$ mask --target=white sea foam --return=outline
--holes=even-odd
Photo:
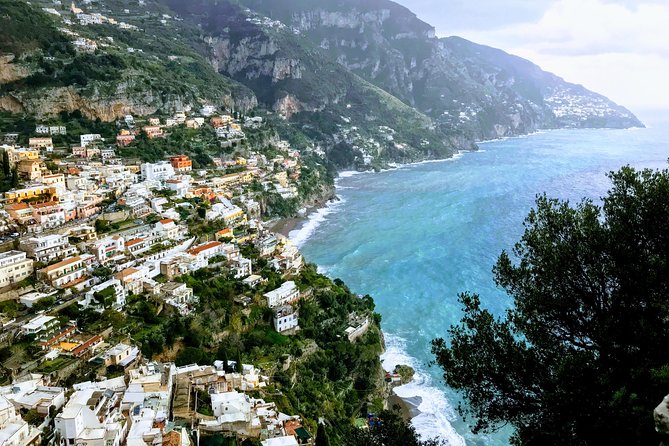
[[[289,233],[289,238],[298,248],[303,246],[304,244],[315,231],[321,223],[325,221],[328,215],[336,211],[345,201],[344,199],[340,199],[337,201],[332,201],[323,207],[310,214],[305,222],[298,228]]]
[[[356,175],[361,174],[366,172],[362,171],[364,172],[358,171],[342,171],[338,173],[338,177],[336,178],[335,183],[336,183],[341,179],[347,178]]]
[[[444,392],[435,386],[430,375],[425,372],[415,358],[411,357],[406,350],[406,342],[401,337],[384,333],[386,350],[381,357],[383,368],[388,371],[392,371],[396,366],[401,364],[411,366],[415,371],[414,378],[410,383],[395,388],[394,392],[402,399],[409,399],[419,397],[421,401],[417,409],[420,413],[411,420],[416,430],[424,439],[437,438],[446,441],[449,446],[465,446],[465,439],[455,431],[450,422],[455,416],[454,410],[448,401]]]
[[[533,132],[525,134],[495,138],[491,139],[475,141],[476,144],[486,144],[504,141],[519,139],[523,139],[537,135],[544,134],[553,131],[557,131],[550,129],[546,129],[544,130],[540,130]]]

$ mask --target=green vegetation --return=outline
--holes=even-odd
[[[0,0],[0,28],[2,32],[0,39],[0,53],[12,53],[16,55],[39,48],[46,48],[48,54],[53,54],[52,50],[56,51],[67,45],[67,40],[56,28],[48,15],[22,1],[10,0]]]
[[[626,167],[610,175],[613,184],[601,207],[585,199],[573,208],[569,203],[540,196],[525,223],[525,232],[512,255],[502,253],[494,269],[496,281],[513,297],[515,305],[506,315],[497,318],[483,307],[477,295],[465,293],[459,297],[465,311],[462,322],[449,330],[450,340],[435,339],[432,349],[449,385],[462,391],[467,404],[460,411],[476,419],[475,430],[490,431],[509,423],[516,429],[511,442],[516,445],[627,445],[658,444],[660,440],[654,428],[652,413],[669,387],[669,355],[665,347],[669,341],[667,292],[669,285],[669,237],[669,171],[636,170]]]
[[[359,446],[439,446],[445,444],[438,440],[421,440],[419,436],[412,425],[404,421],[397,412],[391,411],[381,411],[370,423],[370,428],[365,430],[359,429],[352,429],[349,438],[349,444]]]

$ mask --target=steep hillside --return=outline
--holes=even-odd
[[[80,8],[56,5],[51,0],[0,0],[0,109],[39,116],[77,109],[89,117],[109,121],[124,114],[149,115],[210,103],[230,109],[247,111],[258,106],[276,113],[279,132],[298,147],[321,147],[339,167],[363,166],[379,167],[390,161],[404,162],[447,157],[459,150],[474,148],[476,140],[523,134],[546,128],[623,127],[643,126],[630,111],[581,86],[571,84],[523,59],[455,37],[436,39],[433,28],[416,17],[410,10],[389,0],[109,0],[88,2]]]
[[[357,76],[282,23],[256,14],[231,2],[161,0],[182,17],[197,24],[204,32],[203,39],[210,45],[209,58],[213,66],[221,73],[247,85],[255,92],[260,102],[283,117],[292,121],[298,130],[327,147],[339,165],[347,166],[379,158],[403,161],[450,156],[455,150],[472,147],[458,133],[457,129],[439,129],[430,118],[378,87]]]
[[[92,7],[79,16],[66,7],[54,7],[53,2],[0,0],[0,24],[3,30],[0,51],[3,56],[0,66],[0,109],[39,116],[78,110],[91,118],[109,121],[128,113],[145,115],[209,103],[242,109],[251,109],[258,104],[252,91],[240,84],[217,74],[203,57],[196,52],[182,35],[188,33],[175,20],[169,23],[163,19],[160,10],[139,9],[137,2],[114,0],[105,3],[106,9]]]
[[[478,45],[459,38],[436,39],[431,26],[420,20],[409,10],[389,0],[362,1],[358,0],[242,0],[248,7],[281,21],[319,47],[343,66],[432,117],[445,129],[458,128],[474,138],[491,138],[526,133],[542,128],[579,127],[629,127],[642,125],[632,113],[607,99],[580,86],[568,83],[554,75],[543,71],[530,62],[495,49]]]

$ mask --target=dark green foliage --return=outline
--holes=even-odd
[[[640,445],[660,443],[653,425],[652,410],[667,392],[669,356],[665,347],[669,341],[667,292],[669,281],[669,171],[639,171],[626,167],[610,175],[613,184],[601,208],[586,199],[573,208],[567,203],[541,196],[527,218],[525,232],[513,252],[515,260],[503,252],[494,269],[496,282],[513,297],[515,306],[499,319],[482,307],[478,296],[466,294],[459,297],[465,311],[462,323],[449,329],[450,341],[435,340],[432,347],[448,385],[463,391],[467,404],[461,411],[476,418],[475,429],[488,431],[508,423],[515,427],[514,445]]]
[[[398,413],[391,411],[383,411],[371,420],[369,429],[365,430],[359,429],[352,429],[346,444],[361,446],[437,446],[445,444],[437,440],[421,440],[419,436],[412,425],[402,419]]]
[[[3,173],[5,177],[9,176],[11,167],[10,165],[8,153],[7,151],[3,150],[3,156],[2,161]]]
[[[45,297],[40,299],[36,302],[33,304],[32,309],[33,311],[38,312],[49,309],[53,306],[55,302],[55,298],[51,296],[47,297]]]
[[[328,153],[329,159],[336,165],[341,168],[349,168],[355,165],[356,161],[361,162],[362,158],[362,153],[358,150],[354,149],[351,145],[345,142],[340,142],[332,147]]]
[[[113,272],[110,268],[106,267],[97,267],[92,271],[93,276],[98,277],[104,280],[106,280],[111,277],[111,276]]]
[[[0,0],[0,37],[0,53],[12,53],[16,55],[39,48],[48,48],[48,54],[55,54],[60,50],[69,51],[69,43],[64,35],[57,30],[52,20],[46,13],[24,1],[10,0]]]
[[[111,286],[100,291],[95,292],[93,295],[94,299],[104,308],[108,308],[111,307],[114,301],[115,292],[113,287]]]
[[[315,446],[330,446],[330,441],[324,424],[323,423],[319,423],[315,442]]]
[[[106,82],[120,79],[121,72],[127,67],[123,58],[113,54],[84,54],[75,56],[72,60],[65,63],[61,61],[42,60],[40,64],[41,70],[24,79],[7,84],[2,87],[5,92],[26,90],[31,88],[76,86],[83,87],[94,81]]]
[[[266,214],[270,217],[276,216],[284,218],[294,217],[299,209],[299,203],[297,199],[293,198],[284,198],[276,192],[270,192],[263,194],[263,196],[267,211]]]
[[[243,365],[242,360],[241,353],[238,349],[236,358],[235,371],[238,373],[242,373],[243,369]]]
[[[213,357],[207,352],[199,348],[193,347],[187,347],[180,351],[177,355],[175,362],[177,366],[181,366],[193,364],[207,365],[213,363]]]

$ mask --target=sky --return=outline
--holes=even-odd
[[[525,58],[571,82],[581,84],[639,113],[654,110],[669,110],[669,0],[394,0],[415,12],[420,18],[434,26],[439,36],[457,35],[479,43],[496,47]]]

